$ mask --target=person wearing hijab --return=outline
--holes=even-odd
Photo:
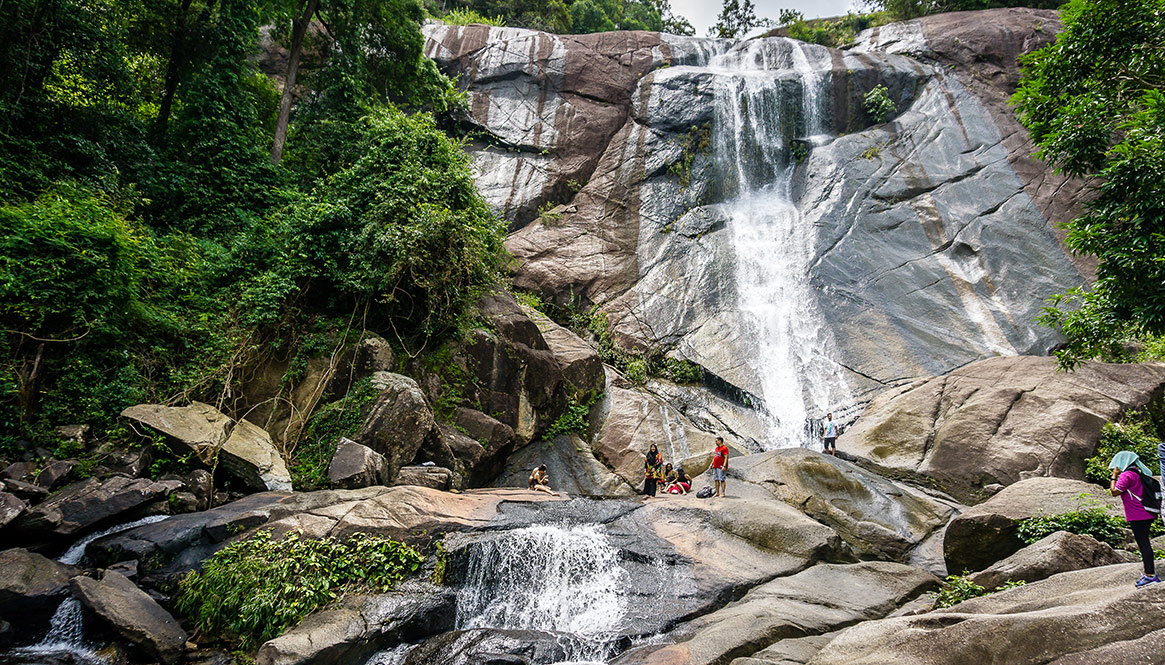
[[[1121,497],[1126,520],[1132,530],[1142,558],[1144,574],[1135,584],[1138,588],[1161,581],[1155,572],[1154,554],[1149,535],[1150,528],[1156,517],[1145,509],[1141,502],[1144,490],[1140,475],[1152,476],[1151,470],[1139,460],[1138,455],[1130,451],[1122,451],[1115,455],[1109,466],[1112,471],[1112,478],[1109,490],[1111,495]]]
[[[663,478],[662,465],[662,459],[655,444],[651,444],[649,451],[645,458],[645,479],[644,494],[652,497],[656,496],[658,482]]]

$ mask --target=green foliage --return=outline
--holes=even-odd
[[[1065,0],[866,0],[866,5],[885,12],[895,20],[907,20],[927,15],[947,12],[979,10],[1004,7],[1027,7],[1049,9],[1054,9],[1064,4]]]
[[[1100,0],[1073,0],[1063,8],[1064,30],[1052,45],[1022,58],[1023,78],[1012,103],[1039,148],[1039,156],[1062,173],[1093,178],[1095,194],[1084,214],[1068,223],[1066,243],[1072,252],[1097,256],[1097,281],[1089,288],[1077,288],[1052,298],[1039,321],[1062,332],[1069,342],[1056,355],[1065,370],[1106,351],[1121,338],[1151,337],[1165,333],[1165,222],[1165,181],[1160,166],[1165,163],[1165,8],[1163,0],[1133,0],[1117,3]]]
[[[434,414],[442,421],[449,422],[454,421],[454,412],[459,407],[468,405],[473,377],[467,368],[462,366],[452,344],[446,344],[435,351],[421,356],[421,364],[428,375],[436,377],[440,382],[435,395],[431,395]],[[480,404],[473,404],[476,409]]]
[[[1126,523],[1122,518],[1108,513],[1103,505],[1094,500],[1083,502],[1081,509],[1055,515],[1032,517],[1019,522],[1017,533],[1021,540],[1027,544],[1033,543],[1057,531],[1067,531],[1073,533],[1089,535],[1115,548],[1121,546],[1128,539]],[[1090,495],[1085,494],[1080,496],[1081,500]]]
[[[888,90],[885,85],[879,84],[864,95],[864,108],[868,118],[875,124],[885,122],[888,117],[897,111],[896,105],[891,98]]]
[[[935,603],[933,609],[948,608],[969,599],[983,596],[1021,586],[1025,584],[1023,580],[1015,581],[1009,581],[989,591],[985,588],[971,581],[969,573],[965,572],[961,575],[949,575],[943,581],[942,586],[935,596]]]
[[[505,26],[504,19],[500,16],[490,17],[482,16],[472,9],[468,8],[456,8],[451,10],[440,18],[441,21],[450,25],[462,25],[481,24],[493,26]]]
[[[250,538],[233,543],[211,556],[199,571],[189,573],[181,579],[174,605],[200,632],[222,637],[246,650],[252,650],[300,621],[303,617],[351,592],[388,592],[395,583],[417,570],[423,558],[408,545],[380,537],[356,534],[345,540],[326,538],[318,540],[304,539],[294,532],[272,541],[270,531],[260,531]]]
[[[449,20],[448,14],[441,19],[448,23],[487,22],[492,25],[504,25],[529,28],[560,34],[579,34],[620,30],[641,30],[660,31],[683,35],[691,35],[695,32],[688,20],[673,14],[668,0],[470,0],[454,10],[479,19],[486,17],[498,17],[493,20]],[[439,17],[445,10],[445,1],[427,0],[429,13]]]
[[[366,379],[353,385],[344,397],[321,407],[313,414],[305,429],[304,437],[291,451],[289,469],[295,489],[303,491],[325,488],[327,467],[342,437],[350,437],[357,433],[366,415],[366,406],[376,399],[380,392],[371,385],[370,380]]]
[[[868,28],[884,24],[889,18],[884,12],[879,14],[858,14],[850,11],[846,16],[835,19],[818,19],[807,21],[800,11],[782,9],[779,15],[778,24],[783,27],[787,36],[793,39],[835,48],[851,44],[858,33]]]
[[[448,583],[449,567],[449,555],[443,540],[436,540],[434,544],[434,555],[435,563],[433,571],[430,576],[430,580],[434,585],[443,586]]]
[[[668,166],[667,170],[668,174],[677,179],[681,191],[686,189],[691,183],[691,170],[697,155],[709,155],[711,151],[711,126],[709,122],[703,125],[694,126],[679,137],[681,151],[680,158]]]
[[[646,355],[641,352],[626,352],[614,340],[608,319],[605,314],[595,308],[589,317],[588,330],[594,339],[603,362],[622,372],[627,379],[635,384],[643,384],[652,376],[660,376],[677,383],[700,383],[703,379],[703,369],[698,365],[689,361],[670,357],[662,354],[654,354]]]
[[[561,434],[580,433],[585,433],[588,426],[590,408],[602,397],[602,393],[596,393],[584,401],[571,400],[562,415],[544,431],[543,438],[549,440]]]
[[[1156,465],[1158,445],[1161,443],[1155,425],[1148,415],[1141,412],[1132,411],[1125,414],[1121,422],[1104,424],[1096,454],[1086,461],[1085,478],[1107,488],[1111,480],[1111,471],[1108,466],[1114,456],[1120,451],[1129,450],[1137,454],[1144,463],[1152,469]]]

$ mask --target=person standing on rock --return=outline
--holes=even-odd
[[[836,451],[837,427],[832,418],[832,413],[828,413],[826,422],[824,423],[823,434],[823,439],[824,453],[836,456]]]
[[[714,497],[724,497],[726,489],[726,473],[728,466],[728,458],[729,452],[727,447],[724,443],[723,438],[718,436],[716,439],[716,446],[714,450],[711,468],[715,489]]]
[[[1146,510],[1140,501],[1144,491],[1141,475],[1152,476],[1150,469],[1140,461],[1138,455],[1130,451],[1122,451],[1115,455],[1109,466],[1112,471],[1112,478],[1109,490],[1112,496],[1121,496],[1126,520],[1132,530],[1143,561],[1144,575],[1135,583],[1138,588],[1161,581],[1155,572],[1154,554],[1149,533],[1156,516]]]
[[[645,458],[645,476],[644,495],[652,497],[656,496],[658,484],[663,477],[662,464],[662,459],[655,444],[651,444],[648,452]]]

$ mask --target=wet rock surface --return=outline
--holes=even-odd
[[[75,577],[70,585],[80,601],[120,636],[165,663],[175,663],[180,656],[188,636],[173,617],[154,600],[121,574],[107,569],[98,580],[87,577]]]
[[[29,537],[55,541],[86,532],[115,521],[126,521],[150,512],[155,502],[182,488],[182,481],[159,481],[121,476],[114,476],[104,480],[93,478],[68,486],[28,511],[13,523]]]
[[[76,573],[75,567],[60,564],[41,555],[18,547],[0,552],[0,616],[24,632],[33,632],[38,624],[45,623],[65,596],[69,581]]]

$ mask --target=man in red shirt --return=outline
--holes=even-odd
[[[729,451],[722,438],[718,436],[716,439],[716,445],[712,461],[712,472],[715,488],[715,492],[714,496],[721,497],[725,497],[726,477],[726,472],[728,465],[728,455]]]

